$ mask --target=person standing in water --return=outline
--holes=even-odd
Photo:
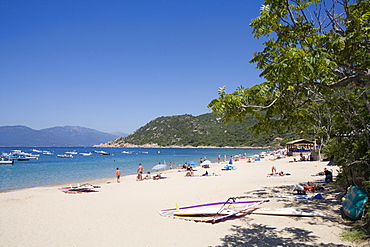
[[[116,168],[116,173],[117,183],[120,183],[120,176],[121,174],[119,168]]]

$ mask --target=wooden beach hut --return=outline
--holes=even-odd
[[[295,154],[305,153],[313,151],[315,148],[315,144],[313,141],[309,141],[304,139],[298,139],[300,140],[296,140],[286,143],[286,147],[288,155],[288,156],[292,156]]]

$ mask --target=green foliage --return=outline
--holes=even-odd
[[[259,133],[275,131],[279,133],[302,131],[306,133],[312,133],[311,139],[315,138],[321,146],[325,146],[331,138],[346,135],[348,139],[360,140],[370,147],[369,123],[370,119],[370,103],[368,96],[370,89],[370,57],[369,22],[370,1],[363,1],[359,0],[350,4],[346,1],[295,0],[266,0],[261,8],[259,16],[251,21],[253,32],[256,38],[266,37],[263,50],[255,53],[251,62],[256,63],[258,69],[262,70],[261,76],[265,78],[265,82],[245,89],[241,87],[231,93],[226,93],[226,88],[220,88],[218,98],[211,101],[208,107],[226,122],[241,122],[251,115],[257,120],[257,124],[251,127],[254,132]],[[354,149],[359,151],[363,149]]]
[[[347,241],[351,241],[362,240],[367,239],[370,234],[370,229],[362,228],[359,228],[355,229],[347,230],[341,233],[342,238]]]
[[[256,67],[262,71],[261,76],[267,81],[249,88],[238,88],[234,93],[226,93],[225,87],[219,90],[219,97],[210,102],[209,107],[227,122],[243,121],[252,115],[258,122],[250,128],[257,133],[276,131],[282,133],[294,130],[294,132],[312,133],[311,139],[315,138],[325,154],[341,168],[338,180],[343,186],[354,185],[361,185],[361,181],[370,181],[370,102],[369,98],[370,86],[370,0],[343,1],[311,0],[265,0],[258,17],[252,20],[250,25],[256,38],[264,37],[264,50],[255,53],[251,62],[256,63]]]
[[[276,136],[272,135],[268,136],[264,135],[254,135],[249,127],[255,124],[256,120],[250,116],[243,122],[225,124],[223,120],[216,118],[216,114],[212,113],[208,113],[196,117],[191,115],[184,115],[164,117],[160,117],[151,121],[147,124],[137,130],[129,136],[116,139],[113,143],[127,143],[139,145],[154,143],[164,146],[174,145],[207,146],[216,146],[220,147],[231,146],[263,146],[278,145],[274,139]],[[285,137],[285,134],[280,137]]]

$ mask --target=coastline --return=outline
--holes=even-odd
[[[275,160],[269,156],[261,161],[249,163],[244,159],[233,163],[238,169],[230,171],[220,171],[225,164],[213,163],[208,171],[220,176],[196,177],[184,177],[185,173],[173,168],[162,172],[169,178],[160,180],[136,181],[136,175],[121,176],[121,183],[117,183],[115,177],[84,181],[101,187],[100,192],[81,194],[65,194],[57,189],[68,184],[37,187],[0,193],[0,201],[2,208],[0,215],[3,221],[0,227],[3,236],[0,240],[0,246],[104,246],[108,245],[129,246],[187,246],[191,243],[196,246],[263,246],[292,246],[296,244],[304,244],[308,246],[316,246],[324,244],[331,246],[352,246],[341,240],[339,235],[344,228],[339,212],[340,203],[335,198],[337,194],[330,187],[326,187],[324,200],[308,200],[281,199],[275,196],[281,193],[288,193],[293,184],[309,181],[321,183],[324,178],[310,176],[327,166],[327,162],[301,162],[291,163],[292,158],[287,158]],[[292,207],[307,208],[324,212],[328,216],[311,218],[250,215],[216,224],[198,223],[173,219],[160,216],[158,210],[174,207],[176,201],[181,206],[225,200],[229,197],[242,195],[252,198],[269,198],[270,202],[263,204],[263,207]],[[271,166],[276,166],[278,170],[289,172],[291,176],[277,177],[269,177],[265,175],[271,171]],[[201,175],[206,169],[196,167],[195,175]],[[337,167],[331,166],[335,174]]]
[[[190,148],[199,149],[208,149],[206,148],[213,149],[269,149],[273,147],[268,146],[264,147],[244,146],[226,146],[222,147],[214,146],[199,146],[181,145],[177,145],[161,146],[155,143],[151,143],[147,144],[139,145],[127,143],[123,143],[119,144],[112,141],[111,142],[103,143],[96,145],[92,147],[99,148],[164,148],[162,149],[169,148],[182,148],[186,149]]]

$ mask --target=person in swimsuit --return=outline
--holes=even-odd
[[[144,178],[146,180],[148,180],[152,178],[150,173],[149,170]]]
[[[121,174],[119,168],[116,168],[116,173],[117,183],[120,183],[120,176]]]
[[[140,163],[137,170],[138,174],[137,176],[137,180],[143,180],[142,173],[143,175],[144,168],[141,163]]]

